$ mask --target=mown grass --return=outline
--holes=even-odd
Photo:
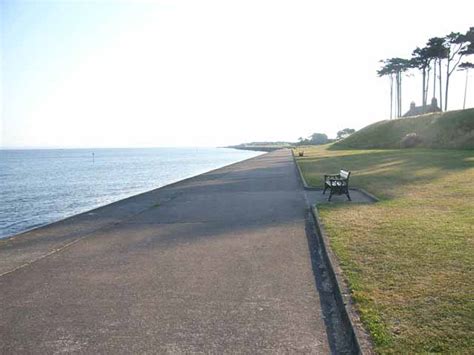
[[[337,203],[318,207],[332,247],[338,258],[355,300],[363,322],[373,338],[378,353],[474,353],[474,150],[328,150],[328,146],[304,147],[305,156],[296,158],[307,181],[311,185],[322,186],[322,175],[344,168],[352,171],[351,184],[365,189],[382,199],[378,204]]]

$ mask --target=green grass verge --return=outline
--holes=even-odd
[[[370,125],[358,131],[347,138],[334,144],[330,149],[375,149],[379,148],[386,149],[400,148],[401,142],[406,135],[412,133],[416,133],[420,139],[419,147],[432,148],[469,149],[474,149],[474,109],[467,109],[438,113],[428,114],[420,116],[381,121]]]
[[[318,206],[332,248],[339,260],[364,324],[371,334],[378,353],[474,353],[474,159],[474,151],[464,150],[329,150],[327,146],[304,147],[305,156],[296,158],[309,185],[322,186],[322,174],[338,172],[340,168],[352,170],[351,185],[364,188],[382,199],[378,204],[356,204],[338,203]]]

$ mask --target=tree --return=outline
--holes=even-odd
[[[465,56],[474,54],[474,27],[471,27],[464,36],[465,44],[466,42],[466,47],[463,49],[462,54],[465,55]]]
[[[393,117],[393,81],[394,73],[393,69],[388,61],[389,60],[381,60],[381,62],[385,64],[382,68],[377,71],[377,75],[380,77],[385,76],[389,76],[390,80],[390,119],[394,118]]]
[[[390,116],[392,119],[393,87],[393,78],[395,78],[396,90],[396,98],[395,117],[401,117],[402,103],[402,73],[406,71],[412,67],[412,62],[409,60],[401,58],[389,58],[391,59],[381,60],[384,64],[382,68],[377,71],[378,76],[390,76],[391,82],[391,112]]]
[[[428,87],[430,71],[431,67],[431,62],[433,58],[431,57],[429,47],[422,47],[424,48],[417,47],[412,53],[412,58],[410,61],[412,67],[421,70],[422,74],[422,106],[426,106],[427,100]]]
[[[459,70],[465,71],[466,72],[465,85],[464,96],[463,105],[463,109],[465,109],[466,105],[466,101],[468,85],[469,70],[472,69],[474,69],[474,63],[466,62],[459,64]]]
[[[346,128],[337,132],[337,139],[342,139],[347,137],[356,131],[354,130],[356,129]]]
[[[309,141],[310,144],[319,145],[328,143],[328,137],[326,134],[320,133],[315,133],[310,136]]]
[[[428,40],[427,45],[429,55],[434,61],[434,71],[433,76],[434,74],[433,87],[433,97],[436,97],[436,72],[437,68],[436,66],[438,63],[439,75],[438,73],[439,85],[439,105],[442,109],[443,98],[442,91],[442,61],[447,58],[447,49],[445,46],[445,42],[444,38],[438,37],[433,37]]]
[[[307,139],[302,138],[304,137],[300,137],[299,136],[297,145],[305,145],[309,144],[309,140]]]
[[[449,83],[451,75],[461,62],[462,58],[469,49],[470,45],[467,35],[462,34],[458,32],[452,32],[445,37],[445,45],[447,52],[446,76],[445,89],[445,112],[448,107],[448,101]]]
[[[464,41],[465,39],[466,44],[465,48],[461,51],[464,56],[474,55],[474,27],[471,27],[464,36]],[[460,70],[466,71],[465,87],[463,105],[463,109],[465,109],[467,93],[468,83],[469,71],[470,69],[474,69],[474,63],[468,62],[464,62],[459,65]]]

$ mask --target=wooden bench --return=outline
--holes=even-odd
[[[330,191],[328,201],[331,201],[332,195],[336,194],[339,195],[345,194],[350,202],[351,198],[349,192],[349,179],[351,172],[341,169],[339,174],[328,175],[324,175],[324,187],[323,193],[324,195],[327,189],[331,190]]]

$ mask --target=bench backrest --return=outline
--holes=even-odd
[[[340,174],[339,174],[342,179],[344,179],[348,180],[351,172],[350,171],[346,171],[342,169],[340,170]]]

